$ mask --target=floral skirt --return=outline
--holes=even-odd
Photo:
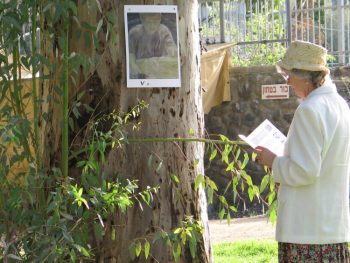
[[[279,263],[350,263],[349,252],[348,247],[348,243],[324,244],[320,245],[314,244],[302,244],[284,243],[278,242],[278,257]]]

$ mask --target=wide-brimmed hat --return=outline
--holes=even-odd
[[[327,65],[327,50],[321,46],[308,42],[298,40],[291,43],[286,52],[282,60],[277,63],[277,66],[283,69],[287,70],[298,69],[310,71],[324,71],[329,72]]]

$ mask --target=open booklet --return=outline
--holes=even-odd
[[[275,127],[270,121],[266,119],[252,132],[246,137],[246,136],[239,134],[239,138],[248,143],[252,148],[256,148],[257,146],[261,146],[267,148],[278,156],[283,156],[284,145],[286,140],[286,136],[284,136],[282,132]]]

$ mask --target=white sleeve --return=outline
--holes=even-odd
[[[276,157],[272,165],[272,174],[276,182],[291,186],[302,186],[312,184],[320,174],[322,145],[324,140],[317,114],[313,109],[300,105],[296,111],[287,138],[285,155],[280,157]]]

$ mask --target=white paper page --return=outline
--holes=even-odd
[[[270,121],[266,119],[250,134],[247,137],[243,135],[238,135],[241,139],[248,143],[252,148],[256,148],[257,146],[261,146],[267,148],[278,156],[283,156],[284,145],[286,140],[286,136],[275,127]]]

